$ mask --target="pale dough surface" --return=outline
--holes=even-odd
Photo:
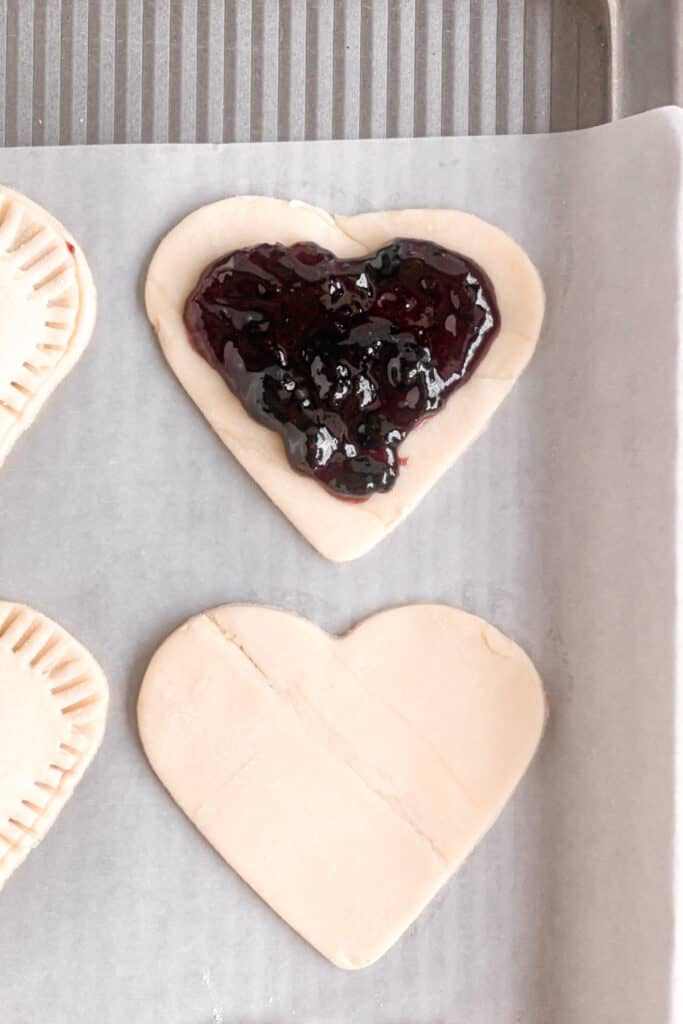
[[[91,274],[82,252],[66,229],[41,207],[17,192],[0,186],[0,465],[21,433],[28,428],[49,395],[72,368],[87,345],[95,323],[96,295]]]
[[[0,889],[9,876],[47,832],[78,783],[99,745],[103,734],[108,700],[108,687],[101,669],[85,648],[53,621],[23,605],[0,602]]]
[[[180,222],[160,243],[149,268],[145,294],[148,315],[157,332],[166,357],[180,381],[224,443],[280,509],[319,552],[329,559],[344,561],[364,555],[404,518],[482,429],[528,363],[540,332],[545,298],[538,273],[522,249],[502,231],[472,215],[453,210],[404,210],[336,218],[307,204],[255,196],[229,198],[199,209]],[[291,469],[280,436],[252,419],[219,374],[192,348],[183,321],[184,302],[206,265],[235,248],[266,242],[314,241],[341,256],[358,257],[400,235],[431,239],[476,260],[490,276],[496,290],[501,316],[501,332],[468,383],[450,398],[443,409],[405,439],[399,454],[409,460],[392,491],[354,505],[330,495],[318,482]]]
[[[443,605],[414,605],[387,611],[365,620],[344,638],[333,637],[306,620],[284,612],[252,606],[224,606],[194,617],[172,634],[155,653],[145,676],[138,704],[139,733],[152,766],[181,808],[228,863],[304,938],[339,967],[356,968],[370,964],[392,945],[492,825],[522,776],[539,742],[546,716],[542,684],[530,660],[519,647],[484,620]]]

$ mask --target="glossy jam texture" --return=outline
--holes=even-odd
[[[483,270],[467,258],[429,241],[398,239],[362,258],[342,259],[313,243],[265,244],[232,252],[207,267],[185,304],[185,322],[195,348],[219,371],[252,417],[281,434],[291,466],[314,477],[338,497],[362,499],[391,489],[402,467],[397,449],[412,427],[439,410],[450,394],[469,378],[496,336],[500,322],[493,286]]]

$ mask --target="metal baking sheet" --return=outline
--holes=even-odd
[[[675,99],[676,12],[679,0],[488,0],[0,0],[0,145],[142,142],[247,141],[537,132],[582,128]]]
[[[0,894],[0,1019],[3,1024],[122,1024],[278,1024],[293,1020],[322,1024],[550,1024],[673,1024],[675,803],[676,543],[681,135],[681,112],[668,109],[581,133],[551,136],[210,146],[8,149],[0,153],[0,180],[25,191],[70,225],[92,262],[101,302],[96,333],[88,352],[14,450],[0,474],[0,595],[43,609],[88,644],[108,672],[113,702],[104,747],[60,820]],[[449,602],[489,618],[527,648],[546,682],[551,718],[538,757],[500,822],[406,935],[377,965],[358,973],[341,972],[316,955],[232,873],[177,809],[151,772],[137,741],[134,706],[145,665],[158,643],[189,614],[225,601],[259,601],[302,613],[337,632],[379,608],[420,600]],[[140,298],[145,269],[158,239],[178,218],[201,203],[244,190],[303,198],[345,213],[392,205],[458,205],[499,223],[525,246],[541,269],[549,296],[546,326],[533,363],[490,427],[405,524],[363,560],[339,566],[325,561],[308,546],[232,459],[172,376],[145,317]]]

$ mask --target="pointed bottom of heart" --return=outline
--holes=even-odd
[[[218,852],[266,902],[317,950],[341,968],[362,968],[379,958],[401,935],[492,825],[530,762],[544,727],[545,703],[541,682],[530,660],[517,645],[481,619],[446,606],[416,604],[372,616],[344,637],[333,637],[302,618],[284,612],[251,606],[224,606],[192,618],[165,641],[151,660],[139,697],[138,716],[141,738],[152,766],[177,803]]]
[[[103,734],[108,698],[108,689],[103,673],[91,655],[62,628],[44,616],[22,605],[0,601],[0,887],[48,831],[76,787],[99,745]]]

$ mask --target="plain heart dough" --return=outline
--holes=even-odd
[[[320,553],[333,560],[346,561],[363,555],[404,519],[485,425],[530,360],[540,331],[544,304],[543,289],[537,272],[523,250],[499,229],[469,214],[451,210],[406,210],[333,218],[323,210],[301,203],[252,196],[232,198],[201,208],[182,220],[161,242],[150,265],[146,286],[146,309],[171,367],[224,443],[281,510]],[[230,250],[263,242],[313,241],[341,256],[357,257],[397,237],[428,238],[460,252],[479,263],[494,281],[501,317],[501,332],[468,383],[448,399],[446,406],[404,441],[399,454],[408,461],[392,491],[355,504],[333,497],[320,484],[289,467],[280,436],[252,419],[218,373],[192,348],[183,321],[184,302],[205,266]]]
[[[22,605],[0,602],[0,887],[50,828],[85,771],[100,743],[103,734],[108,698],[108,688],[102,671],[89,653],[62,628],[42,615]]]
[[[546,712],[542,687],[533,665],[519,647],[483,620],[446,606],[415,605],[384,612],[365,621],[343,638],[332,637],[304,619],[283,612],[250,606],[224,606],[191,619],[164,642],[151,661],[139,696],[138,717],[143,746],[155,771],[189,818],[232,867],[299,933],[337,966],[354,969],[372,963],[398,938],[491,826],[524,772],[539,742]]]
[[[83,254],[65,228],[38,205],[16,192],[0,186],[0,465],[22,432],[28,428],[49,395],[72,368],[88,344],[95,321],[96,295],[91,275]]]

